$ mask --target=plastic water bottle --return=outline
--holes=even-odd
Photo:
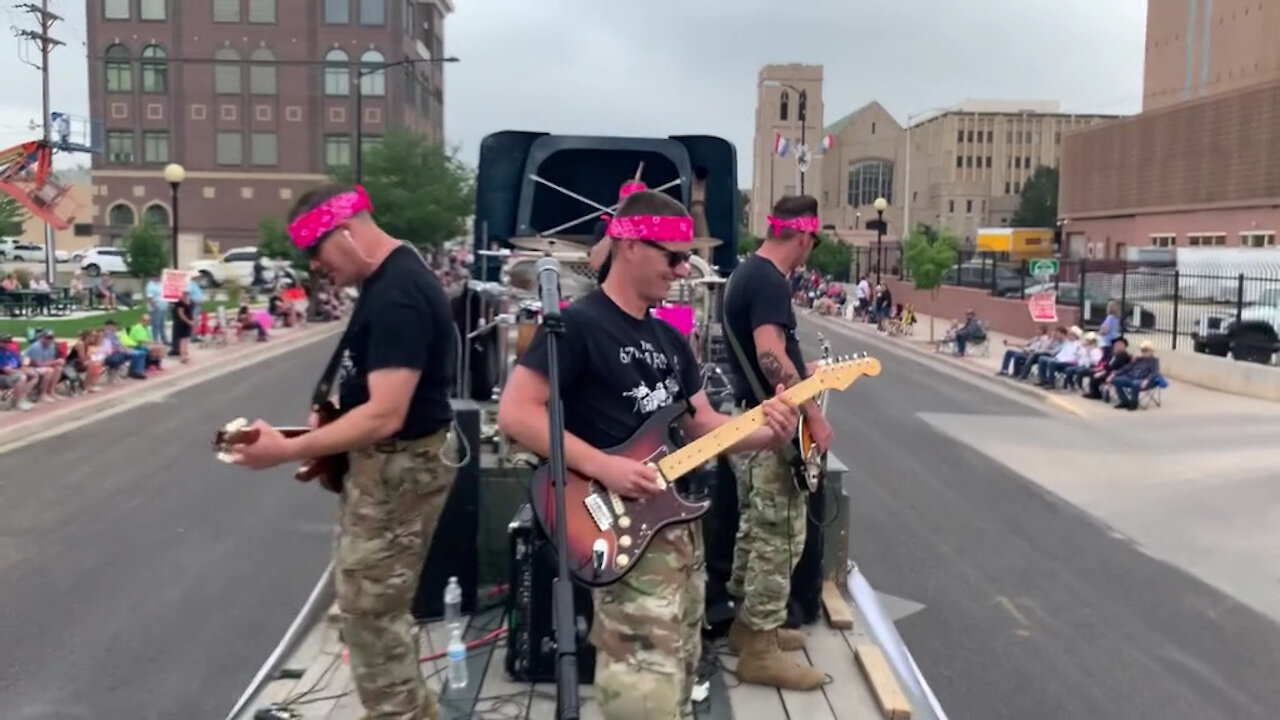
[[[447,677],[449,687],[453,689],[460,689],[466,687],[468,679],[466,660],[466,647],[462,639],[461,627],[452,629],[450,639],[447,649],[448,662]]]
[[[462,592],[456,576],[450,576],[444,594],[444,619],[450,631],[461,630],[461,614]]]

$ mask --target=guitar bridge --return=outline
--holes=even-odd
[[[588,511],[599,530],[603,531],[611,528],[613,524],[613,517],[609,510],[607,503],[597,493],[593,493],[584,498],[584,503]]]

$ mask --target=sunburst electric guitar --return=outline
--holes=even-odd
[[[812,438],[810,427],[802,415],[799,422],[797,434],[800,467],[796,468],[796,480],[800,490],[814,492],[818,489],[825,467],[825,457]],[[822,356],[818,363],[819,368],[825,365],[831,360],[831,348],[825,337],[820,332],[818,336]],[[815,401],[821,414],[825,415],[829,390],[824,389],[818,395]]]
[[[763,408],[756,407],[737,416],[707,434],[678,449],[672,438],[672,424],[685,410],[685,404],[678,401],[656,412],[626,443],[604,452],[645,462],[657,469],[659,492],[645,499],[626,499],[595,480],[566,468],[564,494],[567,550],[571,574],[583,584],[597,588],[617,582],[631,570],[657,533],[670,525],[695,521],[709,510],[710,500],[688,501],[679,494],[674,482],[735,445],[764,424]],[[789,402],[797,406],[824,391],[847,389],[858,377],[879,375],[881,363],[872,357],[834,360],[817,369],[810,377],[785,390],[782,395]],[[547,463],[536,469],[531,481],[532,506],[539,524],[549,537],[557,537],[553,483]]]

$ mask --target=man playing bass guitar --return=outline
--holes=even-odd
[[[339,417],[307,433],[288,438],[260,419],[250,427],[258,430],[256,442],[232,446],[232,460],[253,469],[347,454],[349,463],[342,487],[334,559],[334,577],[342,631],[359,697],[369,719],[420,720],[437,718],[436,702],[420,675],[418,637],[410,611],[426,551],[456,475],[445,455],[452,452],[450,391],[454,384],[456,348],[452,319],[444,289],[414,248],[387,235],[374,221],[369,201],[361,187],[323,186],[300,196],[290,214],[289,237],[309,257],[313,269],[325,272],[340,286],[360,285],[361,294],[337,352],[347,351],[351,367],[340,387]]]
[[[808,502],[798,485],[792,455],[781,451],[734,457],[740,514],[729,592],[741,600],[729,632],[730,647],[741,654],[738,675],[743,681],[797,690],[817,689],[825,679],[820,670],[788,660],[783,652],[804,648],[804,632],[783,629],[792,573],[804,549]],[[737,352],[731,354],[741,405],[750,408],[760,403],[756,390],[767,394],[769,388],[790,387],[809,375],[795,333],[796,324],[788,278],[803,263],[818,240],[817,200],[808,196],[781,197],[772,210],[768,235],[759,250],[732,271],[724,303],[724,325],[750,366],[744,368]],[[813,400],[800,406],[814,442],[824,453],[829,447],[833,432]],[[777,638],[777,642],[761,642],[762,635]]]
[[[692,222],[685,208],[669,196],[646,190],[628,193],[608,227],[610,271],[601,286],[563,310],[564,335],[558,351],[564,413],[566,466],[629,498],[649,497],[659,491],[655,468],[638,461],[601,452],[625,442],[656,412],[674,402],[686,402],[692,412],[682,415],[681,430],[691,438],[701,437],[731,419],[713,410],[701,388],[693,350],[673,327],[649,314],[650,307],[666,298],[672,283],[685,275],[693,238]],[[624,577],[614,584],[594,590],[594,618],[590,639],[599,652],[595,674],[596,697],[606,720],[677,720],[689,700],[701,646],[700,632],[704,613],[704,565],[700,522],[675,524],[660,532]],[[506,383],[498,411],[499,428],[516,442],[546,458],[549,452],[547,356],[544,329],[540,329]],[[798,420],[798,412],[779,397],[764,406],[766,423],[731,451],[776,447],[791,440]]]

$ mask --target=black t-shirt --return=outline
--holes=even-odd
[[[760,370],[753,333],[755,329],[765,325],[775,325],[784,329],[786,354],[802,379],[807,376],[804,360],[795,332],[796,324],[788,278],[768,259],[753,254],[738,265],[731,275],[729,295],[726,299],[723,311],[723,321],[734,334],[748,360],[760,386],[769,397],[773,395],[775,384],[766,378]],[[759,404],[734,353],[730,351],[730,360],[739,399],[749,407]]]
[[[434,433],[448,425],[452,419],[450,395],[455,382],[456,342],[448,298],[436,277],[411,247],[403,246],[393,251],[362,285],[359,299],[351,318],[347,339],[350,367],[340,387],[340,407],[345,411],[368,401],[367,375],[377,370],[395,368],[415,369],[421,372],[404,424],[395,437],[406,440],[420,438]]]
[[[696,360],[686,340],[668,323],[649,316],[642,320],[627,314],[598,287],[565,308],[562,314],[565,330],[558,348],[561,396],[566,430],[598,449],[609,449],[626,441],[653,413],[675,401],[688,399],[684,393],[696,394],[701,388]],[[544,328],[540,328],[518,364],[547,376],[547,348]]]

